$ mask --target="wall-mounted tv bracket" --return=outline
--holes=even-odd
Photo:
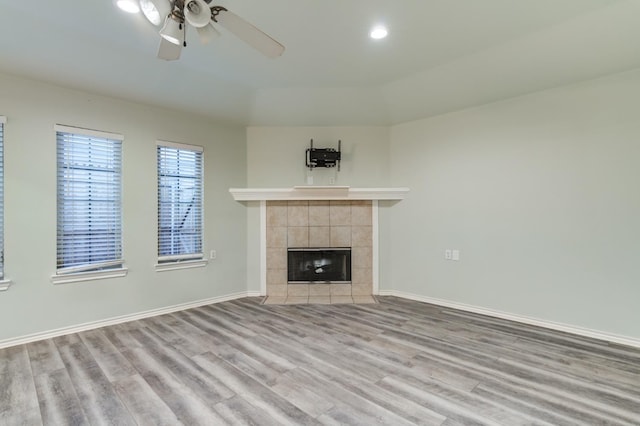
[[[336,150],[332,148],[313,148],[313,139],[310,140],[310,148],[306,150],[306,166],[310,169],[318,167],[332,168],[337,166],[337,170],[340,171],[341,151],[341,140],[338,141],[338,149]]]

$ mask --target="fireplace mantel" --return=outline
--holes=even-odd
[[[235,201],[255,201],[300,200],[402,200],[409,191],[409,188],[352,188],[348,186],[296,186],[291,188],[230,188],[229,190]]]

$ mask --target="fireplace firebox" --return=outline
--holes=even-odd
[[[287,264],[288,274],[288,283],[292,284],[325,283],[351,283],[351,247],[344,248],[340,248],[288,248]]]

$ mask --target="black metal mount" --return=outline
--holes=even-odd
[[[306,151],[306,166],[310,169],[318,167],[332,168],[337,166],[337,170],[340,171],[341,151],[341,140],[338,141],[338,149],[328,148],[313,148],[313,139],[310,140],[310,147]]]

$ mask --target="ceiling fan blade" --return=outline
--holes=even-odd
[[[204,27],[196,28],[197,31],[202,44],[208,44],[212,40],[220,36],[220,33],[210,23]]]
[[[215,11],[212,19],[231,32],[239,38],[269,58],[275,58],[283,54],[285,47],[271,37],[240,17],[224,8],[219,8],[219,10]],[[211,10],[218,8],[219,7],[215,7]]]
[[[158,58],[169,61],[179,59],[181,52],[182,46],[173,43],[167,40],[163,37],[160,37],[160,44],[158,50]]]

